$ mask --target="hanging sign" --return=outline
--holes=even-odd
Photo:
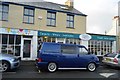
[[[83,40],[87,41],[91,39],[92,38],[91,35],[87,34],[82,34],[78,37],[82,40]]]

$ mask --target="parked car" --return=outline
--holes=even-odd
[[[103,56],[103,60],[102,61],[104,65],[106,65],[114,67],[120,67],[120,54],[118,53],[109,53]]]
[[[99,59],[97,58],[98,57],[92,54],[89,54],[89,53],[85,46],[80,45],[70,44],[54,43],[45,42],[43,43],[42,43],[41,47],[38,53],[38,55],[36,61],[36,66],[41,70],[48,70],[50,72],[54,72],[58,69],[88,69],[90,71],[95,71],[99,64]]]
[[[20,57],[17,57],[13,55],[2,53],[0,53],[0,72],[4,72],[10,70],[17,68],[20,66],[20,59],[21,61]]]

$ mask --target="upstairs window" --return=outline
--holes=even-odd
[[[49,12],[48,10],[47,15],[47,26],[56,26],[56,13],[54,12]]]
[[[8,21],[8,17],[9,7],[8,5],[1,4],[3,5],[0,5],[0,20],[4,21]]]
[[[32,24],[34,23],[34,9],[32,8],[24,8],[24,18],[23,22],[25,23]]]
[[[67,18],[67,28],[74,28],[74,16],[73,15],[69,15],[68,13]]]

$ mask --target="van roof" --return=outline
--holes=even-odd
[[[47,42],[43,42],[43,44],[53,44],[64,45],[68,45],[77,46],[75,45],[83,47],[86,47],[82,45],[73,44],[61,43],[57,43]]]

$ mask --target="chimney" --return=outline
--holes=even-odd
[[[73,8],[74,6],[74,0],[68,0],[65,2],[65,6],[66,4],[69,8]]]

